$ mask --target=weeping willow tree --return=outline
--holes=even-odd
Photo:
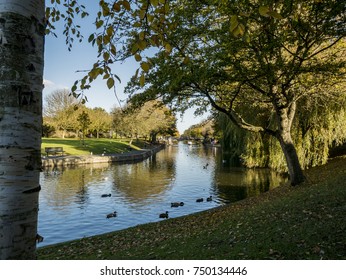
[[[341,90],[331,103],[330,99],[327,106],[325,100],[326,96],[320,96],[314,99],[308,98],[301,99],[298,103],[298,112],[293,123],[293,138],[296,145],[298,156],[303,169],[319,165],[326,163],[329,156],[330,149],[340,145],[346,141],[346,95],[344,90]],[[277,141],[265,134],[253,134],[239,128],[232,123],[227,116],[218,113],[216,117],[217,128],[221,133],[221,140],[225,156],[234,162],[238,159],[247,167],[269,167],[280,172],[286,172],[287,170],[285,159],[280,146]],[[258,116],[262,116],[261,120],[262,124],[272,126],[272,114],[268,113],[265,108],[252,107],[252,110],[247,110],[247,118],[258,119]]]

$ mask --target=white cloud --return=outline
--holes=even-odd
[[[44,88],[43,93],[49,93],[53,91],[62,89],[67,90],[71,89],[70,88],[64,85],[58,84],[52,81],[47,79],[43,79]]]
[[[45,80],[44,78],[43,83],[45,87],[45,88],[54,87],[56,86],[54,82],[46,79]]]

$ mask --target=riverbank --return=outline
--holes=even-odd
[[[146,149],[135,150],[124,153],[111,154],[95,155],[73,155],[63,156],[64,155],[57,156],[46,156],[42,157],[42,168],[56,167],[69,166],[69,167],[79,165],[98,163],[126,162],[134,162],[143,160],[151,156],[161,150],[166,146],[162,145],[156,145]]]
[[[346,207],[346,156],[331,159],[326,165],[310,169],[306,173],[307,181],[297,187],[282,186],[259,196],[246,199],[236,203],[192,215],[134,227],[129,229],[41,248],[38,251],[38,259],[345,259],[346,223],[345,225]]]

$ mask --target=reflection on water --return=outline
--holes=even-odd
[[[173,218],[212,208],[239,200],[249,196],[257,195],[279,185],[284,179],[277,174],[264,169],[256,170],[248,170],[229,166],[223,161],[219,149],[185,145],[181,143],[177,146],[171,146],[142,162],[130,164],[97,164],[73,168],[46,170],[41,174],[41,184],[39,220],[39,233],[46,239],[38,246],[42,246],[122,229],[145,223],[159,221],[159,213],[169,211],[169,217]],[[170,208],[171,202],[184,201],[184,207]],[[106,215],[115,211],[119,214],[115,218],[106,219]],[[205,198],[203,203],[196,203],[196,198]],[[211,202],[204,201],[210,195],[214,197]],[[111,196],[101,197],[102,194],[111,194]]]

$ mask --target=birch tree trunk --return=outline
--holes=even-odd
[[[38,209],[39,175],[41,164],[40,152],[42,124],[42,102],[45,22],[44,0],[0,0],[0,259],[34,259],[36,255],[36,242]]]

